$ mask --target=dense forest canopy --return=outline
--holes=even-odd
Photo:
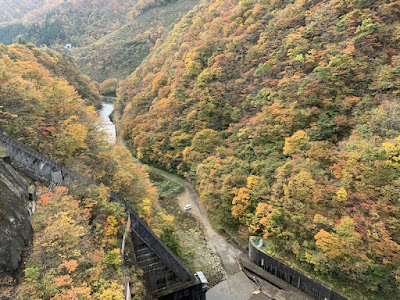
[[[124,195],[129,202],[143,217],[147,216],[151,224],[165,224],[163,216],[152,212],[157,202],[157,193],[149,181],[148,176],[138,164],[133,163],[128,152],[124,149],[112,147],[106,140],[105,133],[99,130],[99,119],[94,105],[99,106],[100,99],[96,84],[92,83],[88,77],[82,75],[73,63],[58,53],[47,49],[41,50],[30,44],[25,45],[0,46],[0,128],[18,140],[82,174],[110,187]],[[31,254],[26,261],[25,277],[22,283],[16,290],[17,296],[10,296],[10,299],[41,298],[93,298],[122,297],[125,286],[125,279],[121,270],[120,245],[125,219],[124,207],[118,204],[109,202],[109,188],[103,187],[91,187],[84,190],[67,191],[64,187],[54,193],[48,192],[48,188],[41,190],[36,213],[31,219],[36,233]],[[143,296],[144,288],[138,272],[132,269],[131,280],[139,299]],[[143,208],[143,200],[146,206],[145,214]]]
[[[84,73],[89,75],[94,79],[100,81],[112,77],[124,79],[135,70],[155,46],[159,45],[160,41],[164,38],[173,25],[200,1],[198,0],[175,0],[177,1],[160,2],[155,6],[148,6],[148,8],[138,13],[133,14],[131,20],[110,34],[106,35],[102,38],[83,48],[75,48],[71,51],[71,55],[76,61]]]
[[[199,9],[188,13],[171,32],[168,37],[120,87],[118,108],[123,115],[122,125],[124,138],[130,141],[138,158],[185,176],[194,182],[214,224],[236,230],[243,236],[254,234],[263,236],[271,253],[282,257],[331,284],[340,292],[354,299],[389,299],[400,292],[400,174],[399,170],[400,128],[399,78],[400,74],[399,31],[400,1],[344,0],[288,0],[284,1],[218,0],[204,2]]]
[[[99,89],[105,94],[113,95],[117,81],[136,68],[134,72],[119,85],[117,109],[121,116],[121,133],[139,159],[184,176],[194,183],[214,225],[233,231],[245,239],[251,234],[264,238],[267,251],[323,281],[350,299],[388,299],[400,297],[400,55],[400,0],[206,0],[182,18],[198,1],[111,0],[19,1],[0,1],[3,9],[0,16],[0,42],[18,45],[0,46],[0,125],[13,136],[75,170],[108,186],[125,197],[158,234],[173,241],[171,247],[179,251],[179,243],[175,242],[173,218],[159,208],[157,192],[140,166],[134,163],[125,147],[111,147],[96,126],[98,121],[95,109],[100,103]],[[65,56],[46,48],[39,49],[29,42],[63,51],[66,43],[72,43],[72,50]],[[85,73],[104,83],[99,85],[82,75],[69,57],[73,57]],[[179,22],[170,32],[170,27],[180,18]]]
[[[150,181],[148,173],[137,163],[133,161],[131,154],[121,145],[113,145],[108,142],[106,134],[99,129],[100,119],[95,108],[99,103],[98,85],[79,72],[76,66],[67,58],[52,50],[36,48],[33,44],[0,46],[0,128],[15,138],[81,174],[99,183],[100,187],[76,187],[72,190],[59,189],[53,193],[41,192],[42,196],[38,203],[38,212],[32,217],[37,237],[34,241],[33,251],[28,260],[23,283],[17,289],[18,297],[56,298],[119,299],[124,290],[125,280],[121,270],[120,249],[121,238],[125,223],[124,208],[118,204],[108,202],[110,189],[122,196],[128,203],[172,251],[179,255],[182,247],[176,232],[174,216],[168,214],[158,205],[159,193]],[[136,299],[143,299],[145,293],[141,277],[142,273],[133,267],[128,270],[130,272],[131,287]],[[61,234],[60,227],[66,232]]]
[[[124,273],[121,265],[120,246],[126,220],[125,212],[123,207],[109,201],[109,191],[106,187],[99,188],[92,186],[83,190],[59,187],[50,192],[46,187],[38,189],[41,196],[37,202],[37,212],[32,216],[32,220],[35,236],[31,253],[26,262],[24,279],[17,288],[15,294],[6,299],[122,299],[125,295],[126,269]],[[138,271],[132,266],[129,270],[130,281],[135,300],[143,299],[145,290]]]
[[[19,41],[15,39],[23,39],[36,45],[57,46],[62,49],[66,43],[70,43],[77,47],[82,47],[90,44],[120,27],[129,20],[129,14],[135,6],[136,0],[122,1],[113,0],[115,1],[98,0],[92,1],[74,0],[72,1],[62,1],[57,5],[40,10],[31,11],[29,15],[23,20],[9,24],[3,24],[0,31],[0,42],[10,44]]]

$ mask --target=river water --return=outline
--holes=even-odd
[[[114,104],[110,102],[103,101],[102,103],[102,107],[99,113],[99,114],[101,118],[101,128],[107,135],[107,139],[110,143],[115,144],[116,142],[116,129],[115,124],[111,121],[110,116],[114,110]]]

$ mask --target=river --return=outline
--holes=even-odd
[[[116,142],[116,128],[115,124],[111,121],[110,117],[114,110],[114,104],[111,102],[103,101],[102,103],[102,107],[99,113],[99,114],[101,118],[101,123],[100,127],[107,135],[107,139],[110,143],[115,144]]]

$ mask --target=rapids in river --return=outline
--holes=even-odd
[[[116,143],[116,128],[115,124],[111,121],[110,117],[114,110],[114,103],[105,101],[102,102],[102,107],[99,113],[99,114],[101,118],[101,128],[108,136],[107,140],[111,143],[114,144]]]

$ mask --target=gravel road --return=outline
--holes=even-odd
[[[239,272],[239,267],[236,259],[243,253],[230,244],[214,230],[209,221],[204,208],[199,201],[198,197],[190,184],[179,177],[159,169],[151,167],[154,170],[172,180],[179,182],[184,186],[185,190],[178,198],[179,205],[183,210],[185,205],[190,204],[191,208],[190,212],[202,222],[206,230],[207,238],[210,242],[212,247],[219,256],[225,271],[228,276]]]

